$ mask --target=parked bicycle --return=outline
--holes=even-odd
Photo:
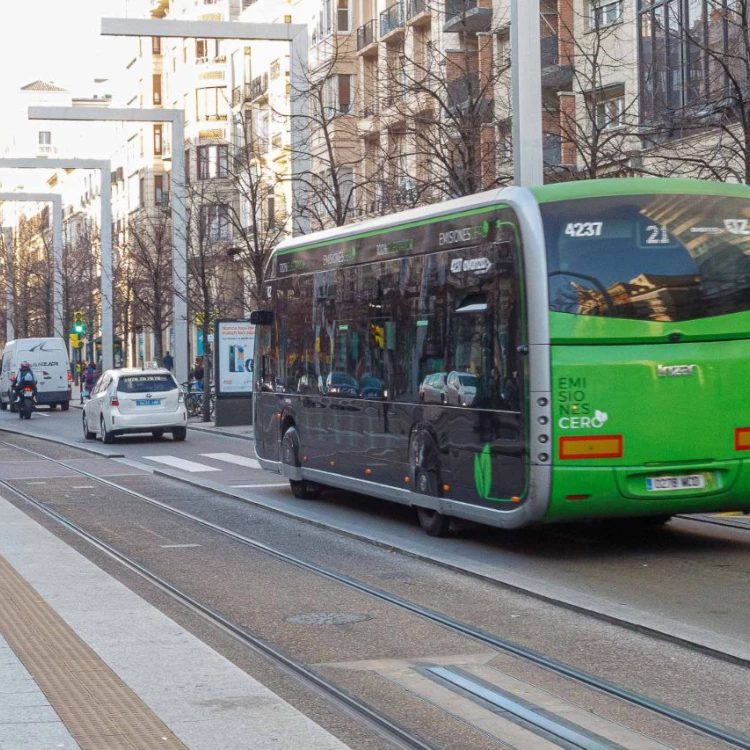
[[[190,381],[182,384],[182,385],[188,417],[202,417],[203,413],[203,406],[205,394],[204,390],[196,388],[195,381]],[[213,418],[215,407],[215,396],[214,389],[211,388],[209,394],[210,401],[209,406],[209,416]]]

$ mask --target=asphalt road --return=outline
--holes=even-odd
[[[430,539],[419,529],[409,509],[344,492],[328,492],[317,502],[294,500],[282,478],[254,468],[252,441],[191,429],[186,442],[174,443],[168,435],[159,441],[148,436],[124,437],[110,447],[83,439],[78,408],[66,412],[39,412],[25,423],[7,412],[0,412],[0,428],[61,440],[69,444],[124,456],[114,460],[170,476],[203,488],[214,489],[298,517],[425,558],[496,581],[617,620],[629,622],[750,661],[750,626],[747,621],[750,599],[747,583],[750,577],[750,526],[729,529],[677,518],[661,529],[615,529],[583,524],[513,533],[468,525],[453,539]]]

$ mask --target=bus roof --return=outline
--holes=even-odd
[[[624,195],[653,194],[695,194],[750,198],[750,188],[743,184],[718,182],[676,178],[645,177],[643,178],[612,178],[576,181],[553,184],[531,188],[531,191],[538,203]]]
[[[512,186],[483,192],[363,221],[286,239],[274,248],[273,257],[304,248],[310,248],[369,234],[376,234],[400,226],[425,222],[459,213],[475,210],[479,212],[530,193],[538,203],[620,195],[657,194],[700,194],[750,198],[750,189],[746,185],[686,179],[646,177],[642,178],[611,178],[574,181],[535,187],[528,190]]]

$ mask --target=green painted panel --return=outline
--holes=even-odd
[[[600,197],[646,194],[687,194],[718,195],[745,198],[750,197],[750,188],[745,185],[685,179],[653,178],[623,178],[574,181],[531,188],[531,191],[539,203]]]
[[[740,338],[750,338],[750,312],[743,312],[709,318],[676,322],[657,322],[641,320],[633,320],[550,312],[550,335],[552,344],[579,344],[640,342],[645,344],[662,343],[670,340],[670,336],[678,338],[680,342],[733,340]]]

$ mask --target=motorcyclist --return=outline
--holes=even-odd
[[[19,399],[22,392],[25,387],[32,386],[34,398],[36,398],[37,392],[37,382],[29,363],[25,361],[21,363],[13,388],[17,399]]]

